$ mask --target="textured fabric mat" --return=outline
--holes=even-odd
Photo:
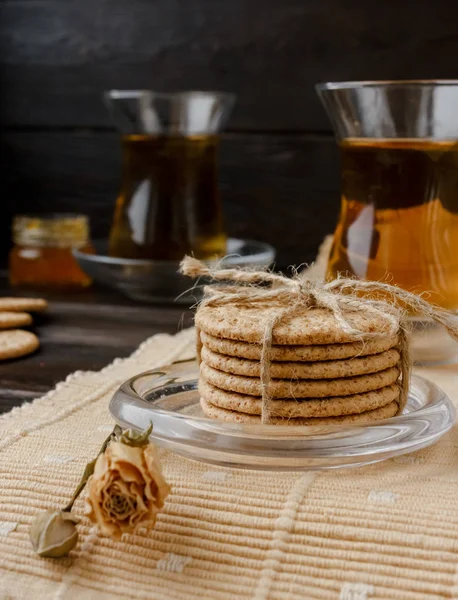
[[[145,342],[131,358],[116,362],[98,373],[75,373],[44,397],[0,418],[0,599],[90,599],[94,598],[195,599],[338,599],[345,600],[458,598],[458,432],[456,428],[432,448],[364,468],[318,473],[283,474],[230,470],[193,462],[168,453],[163,454],[164,471],[173,489],[154,531],[126,537],[119,543],[99,536],[87,520],[82,521],[78,546],[69,559],[42,559],[33,554],[28,537],[28,526],[39,510],[62,507],[69,498],[87,460],[94,456],[113,424],[107,409],[109,400],[119,383],[138,372],[193,355],[193,330],[186,330],[174,337],[160,334]],[[458,366],[417,370],[438,383],[453,398],[458,398]],[[82,515],[83,503],[81,497],[75,506],[77,514]]]
[[[129,598],[151,600],[353,600],[390,599],[407,600],[458,599],[458,425],[432,448],[363,468],[315,473],[267,473],[225,469],[186,460],[170,453],[163,453],[164,472],[173,489],[154,531],[125,537],[118,543],[99,536],[87,520],[81,521],[79,543],[69,558],[56,560],[39,558],[32,551],[28,537],[29,524],[38,511],[62,507],[68,501],[88,459],[93,458],[113,426],[108,410],[109,399],[120,383],[134,374],[194,356],[194,331],[186,330],[176,336],[158,335],[145,342],[128,360],[118,360],[98,373],[76,372],[43,398],[0,417],[0,600],[80,600]],[[458,365],[415,370],[440,385],[458,406]],[[328,237],[307,277],[321,278],[332,239]],[[74,511],[82,515],[83,499],[78,499]]]

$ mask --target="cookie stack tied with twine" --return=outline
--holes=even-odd
[[[458,319],[450,312],[430,304],[416,295],[385,283],[340,278],[327,283],[316,283],[297,276],[291,278],[265,271],[251,271],[240,269],[213,269],[191,257],[186,257],[181,264],[181,272],[191,277],[205,276],[226,284],[205,286],[203,299],[196,312],[197,350],[200,367],[199,389],[204,415],[231,422],[294,425],[322,425],[364,423],[394,416],[402,412],[407,402],[411,366],[407,339],[407,312],[432,320],[444,326],[452,337],[458,340]],[[388,300],[369,299],[367,295],[382,297]]]

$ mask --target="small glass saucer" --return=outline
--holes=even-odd
[[[402,415],[368,425],[336,427],[260,425],[233,424],[205,418],[201,410],[197,388],[197,371],[194,361],[140,374],[125,382],[114,395],[110,403],[110,411],[116,422],[124,428],[143,430],[152,422],[154,427],[150,438],[158,445],[191,459],[234,468],[273,470],[316,470],[365,465],[424,448],[434,443],[451,428],[455,420],[455,408],[443,391],[431,381],[418,376],[412,376],[408,403]]]
[[[108,241],[94,241],[95,255],[82,249],[74,249],[73,254],[81,269],[97,283],[116,289],[131,299],[142,302],[153,303],[175,302],[189,306],[201,298],[203,285],[209,283],[205,278],[201,278],[197,287],[193,285],[193,281],[179,272],[179,261],[168,261],[137,259],[115,258],[108,255]],[[263,268],[272,264],[275,258],[275,251],[272,246],[264,242],[229,238],[227,242],[227,254],[219,263],[226,268],[243,267]],[[218,261],[206,261],[210,265],[216,265]]]

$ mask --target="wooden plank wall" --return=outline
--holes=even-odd
[[[0,258],[5,262],[11,214],[23,211],[65,210],[86,212],[91,215],[94,237],[107,234],[118,183],[119,165],[118,139],[100,98],[105,89],[147,87],[163,91],[183,89],[221,89],[235,92],[239,99],[223,139],[221,162],[221,184],[230,234],[263,239],[277,246],[279,266],[311,260],[322,237],[333,228],[338,210],[338,156],[328,121],[316,97],[312,85],[323,80],[458,77],[458,0],[181,0],[0,0],[0,51],[1,181]]]

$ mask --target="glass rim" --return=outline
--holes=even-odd
[[[31,213],[14,215],[12,223],[12,237],[15,245],[37,247],[53,247],[66,248],[79,247],[89,242],[90,236],[90,228],[88,216],[75,213],[61,213],[35,214]]]
[[[72,212],[60,212],[38,213],[31,212],[29,213],[18,213],[13,215],[13,221],[24,221],[22,222],[31,221],[42,221],[48,224],[57,221],[70,221],[83,220],[89,222],[89,218],[87,214]]]
[[[315,84],[315,88],[318,92],[345,89],[351,89],[375,87],[400,87],[427,87],[438,86],[451,87],[455,86],[458,87],[458,79],[408,79],[404,80],[363,80],[324,82]]]
[[[235,94],[229,92],[213,90],[190,90],[170,92],[157,92],[151,89],[112,89],[104,91],[104,97],[108,99],[119,100],[123,100],[136,99],[143,95],[150,95],[155,98],[162,99],[171,99],[179,97],[192,97],[203,96],[215,98],[235,99]]]

